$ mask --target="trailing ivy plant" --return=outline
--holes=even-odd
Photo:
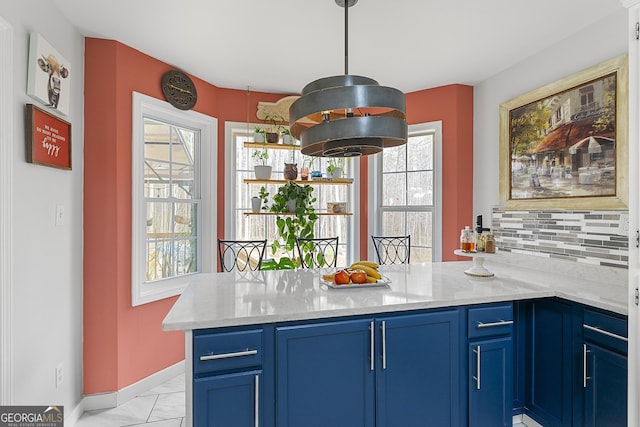
[[[289,213],[288,202],[295,199],[295,208],[291,215],[281,216],[277,216],[276,222],[278,237],[271,245],[273,254],[275,254],[280,247],[293,254],[296,243],[296,238],[300,238],[309,239],[314,238],[314,230],[315,224],[318,218],[313,205],[317,201],[313,194],[313,187],[307,184],[302,186],[292,181],[290,181],[279,187],[277,192],[272,197],[273,202],[270,208],[270,212],[283,213]],[[293,261],[299,266],[299,260]]]

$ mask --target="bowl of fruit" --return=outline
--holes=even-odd
[[[345,268],[341,268],[332,273],[322,275],[321,282],[332,288],[351,288],[364,287],[385,286],[391,282],[379,273],[378,268],[378,264],[372,261],[359,261]]]

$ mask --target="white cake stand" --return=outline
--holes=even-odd
[[[494,277],[494,273],[490,271],[484,267],[484,261],[486,257],[496,256],[496,254],[489,253],[483,252],[468,252],[457,249],[453,253],[459,256],[471,257],[473,260],[473,266],[464,272],[468,276],[479,278],[489,278]]]

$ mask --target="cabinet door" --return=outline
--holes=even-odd
[[[571,306],[554,300],[537,300],[529,303],[527,313],[526,390],[526,414],[545,427],[572,426],[572,343],[578,343],[573,339],[572,324],[572,311]]]
[[[512,417],[513,387],[512,383],[513,361],[512,339],[510,336],[501,338],[478,341],[469,344],[469,427],[502,426],[512,426]]]
[[[446,311],[380,319],[376,323],[379,338],[376,384],[377,389],[376,404],[376,427],[453,426],[460,425],[460,373],[459,315],[458,311]]]
[[[225,375],[219,375],[194,379],[193,388],[194,426],[201,427],[262,427],[261,412],[262,391],[260,387],[261,370],[252,371]]]
[[[278,427],[374,427],[374,372],[371,359],[373,355],[372,328],[372,320],[354,320],[276,328],[276,337],[277,370],[276,379],[276,417]]]
[[[586,343],[584,348],[586,364],[586,382],[584,406],[584,416],[585,426],[627,426],[627,357],[592,344]]]

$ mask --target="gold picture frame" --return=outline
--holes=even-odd
[[[500,199],[505,209],[519,210],[528,209],[628,209],[628,82],[627,55],[622,55],[517,97],[500,105]]]

